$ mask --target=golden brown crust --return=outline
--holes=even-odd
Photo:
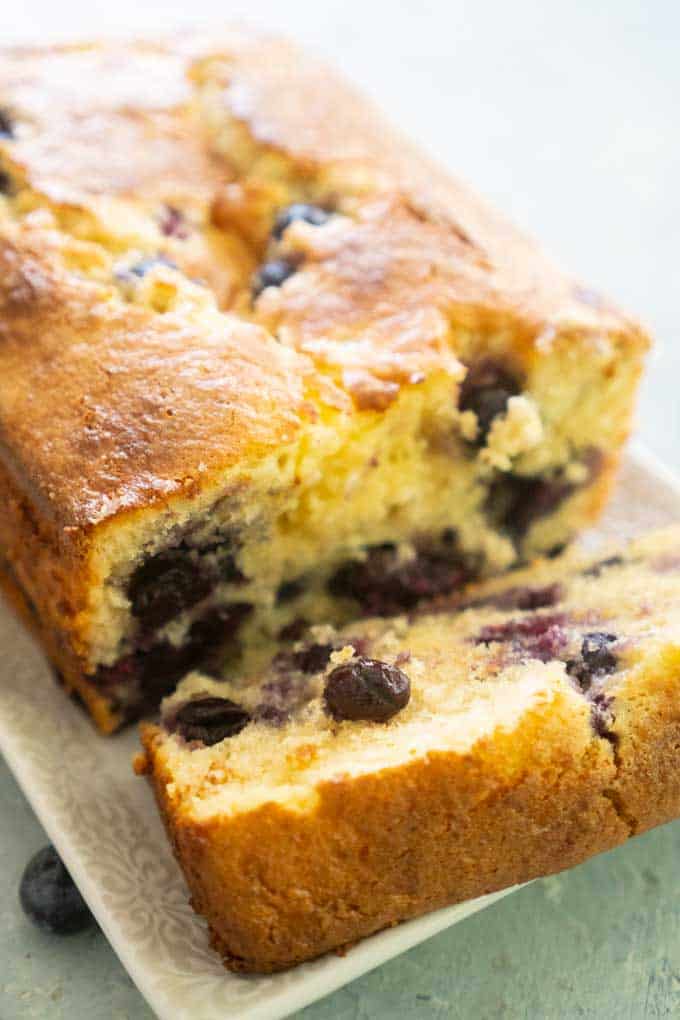
[[[141,214],[174,193],[199,204],[219,191],[220,181],[238,174],[258,175],[251,165],[239,167],[236,153],[215,154],[216,131],[195,108],[217,93],[221,118],[236,117],[259,154],[274,149],[290,162],[289,172],[324,188],[337,165],[360,167],[365,179],[350,218],[316,240],[309,231],[297,242],[309,262],[286,288],[268,293],[255,317],[322,363],[350,365],[345,387],[365,394],[366,374],[401,383],[446,364],[451,321],[465,327],[515,329],[518,357],[526,361],[527,344],[536,357],[557,331],[620,336],[633,349],[646,345],[638,326],[603,301],[579,289],[518,232],[387,127],[378,113],[334,74],[286,43],[234,30],[220,40],[190,39],[11,51],[2,67],[0,96],[22,121],[16,138],[0,148],[25,184],[60,210],[87,210],[107,230],[112,218]],[[279,444],[298,426],[306,363],[285,357],[276,342],[253,326],[230,318],[203,330],[190,318],[158,315],[134,305],[113,303],[105,288],[65,270],[48,230],[26,224],[4,229],[0,247],[0,423],[4,452],[41,500],[40,511],[57,514],[61,523],[81,526],[130,506],[153,503],[193,481],[199,459],[221,468],[243,456],[245,449]],[[345,180],[341,204],[357,189]]]
[[[199,34],[165,39],[8,50],[0,66],[0,106],[9,113],[13,135],[0,138],[0,166],[12,182],[7,196],[0,195],[0,514],[0,544],[41,619],[44,644],[61,672],[96,704],[101,700],[82,678],[97,663],[88,651],[92,594],[105,580],[93,563],[95,545],[110,543],[117,527],[135,514],[152,516],[182,498],[224,495],[224,473],[237,468],[244,479],[263,456],[293,443],[334,408],[344,415],[382,414],[403,388],[432,376],[450,381],[452,402],[465,364],[490,353],[517,370],[530,392],[533,371],[565,346],[579,362],[606,351],[600,372],[618,376],[620,397],[602,444],[606,463],[612,462],[627,430],[633,389],[647,339],[636,323],[556,269],[534,244],[385,124],[381,115],[333,72],[283,41],[232,28],[209,38]],[[275,252],[294,259],[298,269],[283,285],[251,298],[253,271],[273,252],[267,241],[277,209],[298,200],[324,203],[336,213],[321,231],[296,222]],[[126,296],[131,264],[161,254],[178,265],[168,306]],[[595,514],[612,476],[605,471],[582,499]],[[558,457],[579,456],[581,443],[566,428]],[[172,216],[181,209],[180,236],[173,237]]]
[[[482,739],[466,756],[441,751],[402,766],[322,785],[318,807],[300,812],[272,804],[233,817],[223,816],[199,824],[173,795],[172,777],[165,768],[160,733],[152,726],[142,728],[146,757],[138,771],[149,773],[165,824],[190,887],[194,908],[209,919],[214,944],[232,970],[275,971],[346,944],[406,918],[569,867],[626,839],[630,830],[608,793],[616,772],[610,746],[589,733],[586,709],[575,709],[564,697],[527,713],[516,730]]]
[[[87,527],[121,511],[158,502],[171,495],[196,489],[215,472],[266,449],[285,444],[293,438],[303,412],[304,358],[283,349],[259,327],[225,316],[200,328],[172,315],[161,316],[141,306],[107,303],[104,289],[86,281],[74,282],[31,237],[24,233],[0,245],[0,452],[12,471],[27,486],[40,513],[63,527]]]
[[[617,772],[611,795],[630,825],[633,833],[637,834],[678,817],[680,813],[680,716],[680,647],[675,643],[666,647],[653,668],[641,667],[631,672],[623,690],[616,691],[616,720],[612,728],[616,738],[615,753]]]

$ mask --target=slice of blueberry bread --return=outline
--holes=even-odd
[[[289,652],[278,654],[260,677],[224,682],[193,672],[163,704],[161,726],[143,726],[144,751],[135,765],[149,776],[195,906],[209,920],[214,944],[232,969],[272,971],[315,956],[414,915],[569,867],[680,813],[680,526],[634,542],[627,550],[587,563],[570,554],[468,589],[460,602],[410,617],[363,620],[341,630],[319,626]]]
[[[647,339],[635,321],[555,268],[535,245],[386,126],[377,112],[336,76],[286,43],[236,30],[213,35],[5,51],[0,62],[0,554],[6,581],[18,589],[65,684],[81,693],[101,728],[110,731],[157,701],[188,668],[205,661],[265,653],[270,640],[291,638],[304,624],[401,611],[565,542],[600,512],[626,434]]]

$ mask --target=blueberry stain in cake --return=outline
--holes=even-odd
[[[387,722],[407,705],[410,699],[410,679],[400,668],[382,661],[364,657],[358,657],[333,669],[325,680],[324,701],[327,712],[337,721],[345,720]]]
[[[591,703],[591,725],[595,733],[615,746],[619,743],[619,736],[611,729],[614,718],[613,707],[614,699],[603,691],[599,691],[588,698]]]
[[[484,445],[495,419],[505,413],[509,399],[519,394],[520,388],[518,381],[505,367],[490,359],[486,359],[470,367],[460,389],[458,406],[461,411],[473,411],[477,419],[477,433],[474,443],[478,446]]]
[[[54,847],[49,844],[33,856],[24,870],[19,889],[19,899],[25,915],[39,928],[50,933],[62,935],[78,933],[94,925],[95,921],[88,907]]]
[[[534,658],[544,662],[560,658],[568,644],[568,634],[565,628],[567,621],[565,614],[555,613],[513,619],[500,624],[485,625],[472,640],[477,644],[506,643],[510,644],[516,653],[527,658]]]
[[[320,226],[327,222],[331,214],[325,209],[316,205],[304,203],[293,203],[278,214],[271,232],[272,238],[276,240],[280,239],[291,224],[296,221],[303,221],[315,226]]]
[[[469,572],[455,552],[442,549],[422,549],[411,559],[401,560],[394,544],[387,543],[367,549],[365,559],[350,562],[339,568],[329,581],[329,590],[334,596],[354,599],[359,603],[363,611],[372,615],[386,616],[414,608],[419,602],[456,591],[469,577]]]
[[[133,573],[128,586],[128,592],[133,614],[144,628],[154,630],[162,626],[206,597],[214,588],[216,581],[214,573],[194,555],[190,551],[179,548],[160,552],[144,561]]]
[[[557,605],[564,598],[564,588],[559,582],[540,587],[516,586],[480,599],[464,603],[459,606],[460,609],[479,608],[495,608],[505,610],[516,609],[522,611],[532,611]]]
[[[262,265],[254,276],[252,288],[253,297],[257,297],[265,289],[269,287],[280,287],[290,277],[295,273],[300,261],[282,257],[269,260]]]
[[[177,207],[170,205],[165,205],[162,210],[158,222],[160,231],[164,236],[173,237],[180,240],[184,240],[188,238],[190,234],[190,229],[185,216]]]
[[[253,713],[255,720],[277,726],[281,726],[290,719],[293,714],[307,703],[314,694],[310,684],[310,674],[297,671],[287,656],[281,655],[275,658],[276,674],[261,687],[261,699]]]
[[[194,698],[181,707],[176,713],[174,723],[175,730],[188,742],[196,741],[211,746],[237,734],[247,725],[252,717],[245,709],[229,699],[215,696]]]

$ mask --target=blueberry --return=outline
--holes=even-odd
[[[285,604],[299,597],[305,591],[305,586],[302,579],[299,578],[282,583],[279,587],[276,594],[276,603],[279,605]]]
[[[226,698],[211,696],[190,700],[177,713],[175,720],[177,731],[188,741],[199,741],[209,747],[240,732],[250,720],[250,715],[245,709]]]
[[[132,275],[141,279],[151,270],[159,266],[165,266],[173,269],[177,269],[177,265],[163,254],[159,254],[154,256],[150,256],[139,261],[119,273],[120,277],[125,279]]]
[[[15,137],[13,121],[9,111],[5,108],[0,107],[0,139],[3,138],[13,139]]]
[[[490,358],[471,366],[461,386],[458,404],[460,411],[473,411],[477,418],[478,427],[474,445],[481,446],[485,443],[494,419],[505,412],[509,399],[521,391],[516,379],[502,366]]]
[[[171,693],[179,679],[194,666],[211,662],[213,656],[235,636],[242,622],[252,610],[252,605],[244,602],[231,604],[210,610],[191,624],[185,644],[176,646],[167,641],[158,641],[124,656],[111,666],[100,666],[91,681],[111,697],[121,696],[125,703],[127,722],[137,718],[146,711],[155,710],[163,697]]]
[[[579,657],[567,662],[567,671],[578,683],[583,692],[589,692],[594,681],[615,671],[618,661],[616,656],[608,646],[617,640],[616,635],[603,632],[591,632],[584,635],[581,646]]]
[[[335,720],[361,720],[379,722],[386,722],[406,706],[410,699],[410,679],[399,667],[362,656],[334,668],[327,678],[324,693],[325,706]]]
[[[48,845],[31,858],[22,876],[19,892],[20,903],[26,916],[41,929],[56,934],[72,934],[82,931],[95,923],[91,912],[53,846]]]
[[[0,168],[0,194],[10,195],[12,189],[12,180],[9,174]]]
[[[487,503],[487,510],[501,528],[505,529],[516,541],[520,541],[534,522],[556,510],[576,489],[575,485],[562,478],[527,478],[516,476],[509,476],[490,487]]]
[[[207,596],[214,587],[215,578],[185,550],[175,549],[160,552],[144,561],[134,572],[129,582],[128,595],[132,604],[132,612],[145,629],[157,629]]]
[[[582,571],[582,576],[595,577],[599,577],[604,571],[616,566],[622,565],[624,561],[623,557],[619,555],[614,555],[596,562],[589,567]]]
[[[584,635],[581,648],[581,657],[585,667],[592,673],[611,673],[616,669],[617,661],[616,655],[609,649],[609,645],[617,640],[616,635],[603,632],[592,632]]]
[[[263,264],[254,276],[252,290],[254,298],[258,296],[266,287],[279,287],[291,276],[296,272],[298,262],[283,258],[269,260]]]
[[[308,645],[307,647],[293,653],[292,660],[293,667],[300,670],[301,672],[310,674],[322,671],[327,665],[333,650],[333,646],[329,644],[317,644]]]
[[[329,590],[335,597],[354,598],[368,614],[389,615],[413,608],[421,601],[450,593],[459,587],[469,577],[468,572],[454,550],[421,549],[413,559],[401,561],[394,545],[388,543],[368,548],[365,560],[347,563],[338,569],[328,583]]]
[[[309,622],[303,617],[297,617],[289,623],[283,626],[280,630],[277,636],[278,640],[284,642],[294,642],[300,640],[309,626]]]
[[[211,610],[197,619],[190,627],[188,642],[195,662],[205,658],[206,654],[220,647],[235,636],[243,621],[249,616],[253,609],[253,604],[245,602],[227,604]]]
[[[245,583],[247,579],[237,565],[235,558],[231,553],[221,559],[219,567],[219,572],[221,580],[227,583],[236,585]]]
[[[322,225],[329,219],[330,213],[321,207],[304,203],[294,203],[281,211],[276,218],[271,234],[274,239],[279,240],[290,225],[295,221],[302,220],[316,226]]]

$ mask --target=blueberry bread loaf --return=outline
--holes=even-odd
[[[145,725],[138,771],[148,773],[196,909],[208,918],[214,943],[230,968],[257,971],[276,970],[336,948],[405,918],[571,866],[680,813],[680,527],[636,541],[626,551],[585,565],[570,554],[468,589],[457,605],[414,616],[363,620],[341,630],[320,626],[288,653],[280,652],[262,677],[224,683],[193,672],[163,704],[161,727]]]
[[[0,549],[5,582],[20,592],[59,674],[86,702],[101,729],[109,732],[157,701],[188,668],[205,661],[250,663],[306,624],[402,611],[561,544],[596,516],[605,498],[628,426],[647,338],[634,321],[554,268],[537,247],[385,125],[374,109],[326,69],[281,41],[234,30],[215,36],[4,51],[0,65]]]

